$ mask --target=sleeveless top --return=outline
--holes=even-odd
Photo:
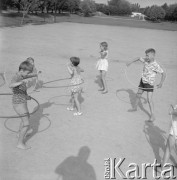
[[[27,89],[26,84],[24,81],[22,84],[13,88],[12,89],[13,94],[12,98],[12,102],[13,104],[17,104],[26,103],[27,101]],[[23,77],[17,74],[12,78],[11,82],[14,83],[19,82],[24,79],[23,78]]]

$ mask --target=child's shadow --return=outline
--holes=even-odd
[[[27,135],[25,140],[26,142],[30,139],[36,134],[37,134],[39,130],[40,122],[41,118],[45,117],[45,116],[49,114],[43,114],[44,110],[45,109],[50,107],[53,103],[47,102],[46,103],[40,104],[39,110],[37,112],[30,116],[30,120],[29,121],[30,127],[32,130],[32,132],[31,133]],[[35,111],[37,107],[35,107],[34,109]]]
[[[146,121],[145,123],[143,132],[145,133],[145,136],[148,142],[151,146],[155,157],[157,161],[157,163],[161,163],[162,159],[160,156],[160,148],[164,153],[165,151],[165,140],[166,142],[165,135],[165,131],[162,130],[158,127],[153,124],[153,123]],[[175,159],[171,156],[170,158],[173,163],[176,164]]]
[[[84,147],[81,147],[77,156],[72,156],[68,157],[60,164],[59,164],[55,170],[55,173],[59,175],[57,180],[63,179],[61,180],[96,180],[96,174],[92,165],[88,163],[88,159],[90,154],[90,149],[86,146],[82,146]]]
[[[131,89],[119,89],[116,91],[116,95],[117,94],[122,91],[127,92],[129,96],[131,107],[132,105],[132,109],[136,108],[135,107],[136,99],[136,93]],[[146,104],[147,102],[147,100],[143,97],[141,97],[141,98],[138,105],[141,110],[146,113],[149,117],[150,119],[150,114],[143,106],[142,102],[141,101],[142,98],[144,102],[143,103]],[[118,98],[118,95],[117,96]]]
[[[102,83],[101,82],[100,75],[97,75],[95,81],[93,81],[97,84],[98,84],[99,87],[102,88]]]
[[[84,97],[83,99],[82,93],[79,93],[78,97],[78,101],[80,102],[81,105],[84,101]]]

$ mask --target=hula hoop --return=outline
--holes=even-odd
[[[8,130],[15,133],[18,133],[19,131],[14,130],[8,127],[7,124],[8,120],[12,118],[7,118],[4,123],[4,127]],[[39,133],[46,131],[51,125],[51,121],[46,115],[42,116],[45,117],[48,121],[49,123],[47,127],[39,131],[36,132]]]
[[[151,90],[160,89],[156,86],[155,86],[152,88],[143,88],[139,87],[133,83],[132,84],[132,80],[131,82],[128,77],[127,72],[128,67],[126,65],[124,69],[123,68],[124,74],[124,75],[126,79],[129,83],[130,84],[135,88],[137,89],[138,87],[138,89],[147,90]],[[165,72],[166,74],[166,70],[163,68]],[[165,79],[166,79],[166,78],[165,77]]]
[[[84,84],[84,80],[82,78],[82,82],[78,84],[74,85],[70,85],[58,86],[42,86],[42,88],[67,88],[77,86],[83,84]]]
[[[17,118],[29,116],[26,114],[23,115],[15,116],[16,115],[12,116],[0,116],[0,118]],[[32,97],[30,98],[35,101],[37,105],[37,108],[32,112],[28,114],[31,115],[38,111],[40,106],[38,101]],[[14,95],[11,93],[0,93],[0,97],[2,95]]]

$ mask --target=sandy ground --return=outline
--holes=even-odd
[[[159,161],[163,157],[166,139],[168,135],[170,119],[168,112],[170,103],[176,103],[177,97],[176,93],[177,83],[177,32],[118,27],[65,23],[53,24],[37,26],[29,26],[13,28],[4,28],[0,29],[1,36],[0,59],[0,68],[2,72],[5,68],[9,74],[18,70],[19,64],[29,56],[34,57],[36,66],[38,69],[42,70],[41,81],[50,83],[44,84],[45,88],[31,94],[35,98],[40,102],[40,109],[31,118],[31,123],[36,133],[26,142],[31,145],[32,149],[25,151],[16,148],[17,139],[16,134],[6,129],[4,125],[14,130],[18,129],[20,119],[0,119],[0,180],[55,180],[60,179],[58,174],[64,174],[63,180],[104,180],[104,158],[127,158],[121,167],[124,172],[129,171],[128,164],[133,162],[141,166],[142,163],[153,163],[155,158]],[[166,70],[167,74],[167,78],[162,89],[156,90],[154,94],[156,121],[152,124],[147,122],[149,109],[146,100],[146,93],[142,99],[142,107],[136,113],[131,113],[127,112],[132,106],[137,89],[130,85],[125,78],[123,71],[126,62],[135,57],[143,56],[145,50],[150,47],[156,48],[157,54],[157,60]],[[80,66],[85,69],[83,76],[85,80],[84,87],[84,92],[80,98],[82,105],[83,116],[78,117],[73,117],[72,113],[66,110],[69,100],[69,89],[67,86],[69,82],[66,64],[71,56],[78,56],[82,59]],[[107,79],[109,90],[109,94],[103,95],[98,92],[99,82],[97,77],[98,73],[95,67],[96,62],[99,56],[99,43],[102,41],[107,41],[109,45],[109,71],[107,75]],[[0,96],[0,115],[15,115],[11,105],[11,96]],[[140,77],[142,66],[138,64],[129,67],[128,76],[134,84],[138,84]],[[0,88],[0,93],[10,92],[9,88],[5,85]],[[35,102],[29,102],[29,108],[32,112],[36,107]],[[148,180],[152,180],[152,170],[148,168],[147,177]],[[177,155],[173,152],[172,162],[177,162]],[[117,179],[121,179],[117,173],[116,175]],[[83,160],[84,157],[89,159],[86,161]],[[177,175],[177,168],[175,172]]]

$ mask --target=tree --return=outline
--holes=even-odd
[[[175,16],[174,12],[177,6],[177,4],[173,4],[169,6],[166,12],[165,20],[166,18],[166,20],[175,21],[175,19],[174,14]]]
[[[82,13],[83,11],[84,16],[91,16],[95,11],[96,13],[96,5],[94,1],[92,0],[83,0],[80,5],[81,9]]]
[[[165,3],[161,6],[165,11],[165,13],[168,9],[168,7],[167,3]]]
[[[132,11],[131,10],[131,5],[128,1],[124,0],[111,0],[107,3],[109,4],[110,13],[113,15],[130,15]]]
[[[163,8],[159,6],[155,5],[154,6],[150,6],[152,7],[148,10],[147,15],[148,16],[150,20],[154,21],[158,21],[164,19],[166,13],[165,12]]]
[[[6,10],[8,6],[9,7],[13,7],[14,4],[13,0],[1,0],[0,3],[0,10]]]
[[[23,14],[21,21],[20,25],[21,24],[22,26],[24,19],[25,15],[27,15],[31,7],[32,7],[39,2],[37,1],[39,0],[14,0],[14,3],[18,5],[18,10],[22,10],[22,14]]]
[[[109,15],[109,9],[108,5],[102,4],[100,4],[96,3],[96,11],[102,12],[103,13]]]
[[[134,12],[140,12],[140,5],[137,3],[133,4],[131,4],[131,11]]]
[[[67,1],[64,6],[63,9],[64,10],[71,12],[69,13],[75,13],[73,12],[79,11],[80,7],[80,0],[67,0]]]
[[[174,10],[172,15],[175,21],[177,20],[177,6]]]

